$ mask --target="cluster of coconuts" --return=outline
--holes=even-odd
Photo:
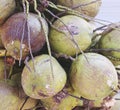
[[[119,23],[113,24],[108,27],[101,33],[101,37],[97,41],[95,46],[92,46],[93,42],[94,31],[94,27],[89,20],[94,18],[99,11],[101,4],[101,0],[37,0],[0,0],[0,65],[0,110],[83,110],[96,108],[97,110],[102,109],[106,109],[117,110],[120,102],[119,100],[114,104],[116,97],[119,98],[119,94],[114,93],[119,91],[119,76],[115,67],[120,65],[120,55],[119,51],[120,33],[120,27]],[[92,49],[100,50],[99,53],[89,51]],[[54,19],[51,20],[51,14]],[[60,10],[61,9],[63,14],[61,14]],[[42,6],[42,10],[39,6]],[[87,20],[83,18],[88,18]]]

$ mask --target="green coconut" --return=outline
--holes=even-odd
[[[103,34],[100,39],[98,43],[98,48],[104,50],[102,51],[100,52],[107,57],[112,61],[114,65],[119,65],[120,63],[120,44],[119,46],[120,42],[120,30],[119,32],[120,27],[119,24],[116,24],[116,25],[110,25],[113,27],[113,30],[112,28],[108,27],[103,33]],[[115,29],[114,28],[117,28],[115,27],[118,25],[117,29]]]
[[[15,9],[16,5],[15,0],[0,0],[0,25],[3,24],[6,19],[12,14]]]
[[[20,101],[19,99],[18,92],[18,88],[14,86],[13,82],[9,81],[10,82],[6,81],[7,82],[3,81],[0,81],[0,110],[18,110],[18,106]]]
[[[41,23],[39,17],[37,14],[29,13],[27,17],[26,14],[22,12],[18,12],[20,13],[17,13],[8,18],[8,19],[2,26],[0,30],[2,42],[7,51],[11,56],[17,60],[21,59],[25,59],[27,55],[29,55],[30,50],[34,53],[40,51],[40,50],[43,46],[45,43],[45,34],[44,31],[48,33],[48,27],[47,23],[44,18],[41,18],[41,19]],[[46,29],[43,31],[42,25]]]
[[[120,30],[119,32],[120,27],[119,24],[117,24],[115,25],[110,25],[114,28],[109,27],[104,31],[98,43],[98,48],[104,50],[102,51],[101,52],[101,53],[109,58],[113,63],[113,64],[118,65],[120,64],[120,44],[119,46],[120,42]],[[115,26],[118,26],[117,29],[113,29],[115,28],[117,27]]]
[[[78,56],[78,57],[75,61],[74,60],[70,69],[70,73],[69,75],[71,84],[75,91],[83,97],[90,100],[98,100],[103,99],[109,95],[117,88],[118,82],[118,78],[117,73],[114,66],[113,65],[109,59],[99,54],[95,53],[85,53],[83,56],[83,54]]]
[[[76,96],[76,95],[75,91],[71,90],[67,90],[66,92],[63,91],[64,89],[58,93],[54,96],[49,98],[43,99],[41,99],[41,101],[44,107],[48,110],[71,110],[77,106],[82,106],[83,104],[83,100],[82,102],[79,98],[82,97],[80,95],[78,96],[77,94],[78,98],[73,97],[74,96]],[[72,94],[73,96],[71,96]],[[69,94],[71,95],[68,95]]]
[[[77,53],[81,53],[80,52],[85,50],[89,47],[91,43],[92,29],[93,29],[88,22],[81,18],[73,15],[67,15],[60,18],[62,20],[60,21],[61,20],[56,20],[53,24],[56,29],[55,28],[51,28],[50,30],[49,39],[52,50],[56,53],[60,54],[64,54],[69,56],[73,56]]]
[[[31,109],[37,105],[38,101],[39,100],[34,99],[29,97],[30,98],[26,98],[28,97],[24,92],[21,85],[21,73],[15,73],[17,74],[13,74],[11,77],[12,82],[13,81],[16,86],[18,86],[19,94],[19,101],[20,99],[19,103],[18,110],[21,110],[21,108],[22,106],[22,110],[25,110],[28,109],[26,110]]]
[[[34,107],[35,107],[38,102],[38,100],[30,98],[29,97],[26,101],[26,97],[27,97],[22,88],[18,87],[17,86],[15,80],[11,79],[13,80],[1,80],[0,83],[0,103],[1,107],[0,105],[0,110],[20,110],[30,109]],[[24,101],[25,103],[23,107],[23,105]],[[22,109],[21,108],[22,106]]]
[[[81,13],[91,17],[95,17],[98,13],[101,5],[101,0],[95,0],[97,1],[93,0],[58,0],[57,3],[61,5],[66,6],[70,8],[74,8],[72,9],[79,11]]]
[[[22,86],[26,94],[31,97],[37,99],[41,99],[51,97],[56,94],[60,91],[61,91],[64,86],[66,82],[66,74],[64,70],[56,60],[56,59],[52,57],[52,59],[49,55],[44,55],[46,54],[42,55],[41,55],[34,58],[34,65],[32,60],[30,60],[26,66],[25,66],[23,70],[21,79],[22,81]],[[51,58],[51,60],[49,59]]]

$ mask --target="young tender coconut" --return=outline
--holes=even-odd
[[[10,82],[5,81],[7,82],[3,81],[0,81],[0,110],[18,110],[18,106],[20,101],[19,99],[18,92],[18,88],[13,85],[15,84],[11,84],[14,82],[8,81]]]
[[[61,17],[62,18],[56,20],[53,24],[53,26],[56,28],[51,28],[50,30],[49,39],[51,47],[53,51],[59,54],[64,54],[69,56],[73,56],[80,52],[85,50],[89,47],[91,43],[92,29],[93,29],[88,22],[81,18],[74,15],[68,15]]]
[[[25,103],[26,97],[25,93],[21,93],[24,94],[24,97],[19,96],[20,93],[19,93],[22,88],[18,88],[13,80],[7,80],[5,81],[1,80],[0,83],[0,110],[18,110],[31,109],[33,107],[35,107],[38,102],[38,100],[30,98],[28,98],[28,99],[24,105],[23,106],[24,101]],[[4,102],[6,103],[3,103]],[[21,108],[22,106],[22,109]]]
[[[98,13],[101,5],[101,0],[58,0],[57,3],[61,5],[66,6],[75,10],[79,11],[81,13],[91,17],[95,17]]]
[[[2,25],[7,18],[8,17],[12,14],[15,9],[16,5],[15,0],[0,0],[0,25]]]
[[[21,73],[15,73],[17,74],[13,74],[11,77],[11,80],[18,86],[19,94],[19,99],[20,99],[19,103],[18,110],[22,110],[31,109],[37,105],[38,101],[38,100],[28,97],[24,92],[21,85]]]
[[[118,23],[114,25],[109,25],[111,26],[107,28],[103,33],[98,43],[98,49],[102,49],[101,50],[100,52],[107,57],[113,62],[113,64],[117,66],[118,65],[120,65],[120,44],[119,46],[120,42],[120,23]]]
[[[36,99],[41,99],[48,98],[53,96],[63,89],[64,86],[66,82],[66,74],[64,70],[60,65],[55,58],[52,57],[52,59],[49,55],[45,55],[41,55],[40,56],[34,57],[34,64],[32,60],[31,59],[28,63],[24,68],[22,74],[21,80],[22,86],[24,90],[25,93],[29,96]]]
[[[103,99],[109,95],[117,88],[118,82],[118,78],[117,73],[114,66],[113,65],[110,60],[103,56],[99,54],[95,53],[86,53],[83,55],[79,55],[77,59],[75,61],[74,60],[70,69],[70,75],[69,73],[70,81],[72,86],[76,92],[76,93],[81,94],[81,96],[87,99],[92,100],[98,100]]]
[[[22,12],[21,13],[17,13],[10,17],[4,24],[1,29],[1,36],[3,44],[6,49],[11,56],[18,60],[20,59],[24,59],[29,53],[31,49],[32,52],[36,52],[38,51],[42,48],[45,43],[45,36],[44,31],[46,31],[47,34],[48,32],[48,26],[46,22],[42,17],[41,21],[43,22],[41,25],[39,18],[39,16],[35,14],[31,13],[28,14],[28,15]],[[43,24],[46,30],[44,30],[43,32],[42,24]]]

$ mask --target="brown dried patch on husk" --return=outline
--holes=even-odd
[[[79,98],[72,97],[75,95],[74,91],[71,91],[71,92],[68,90],[64,90],[66,89],[65,87],[64,89],[54,96],[50,98],[44,99],[41,100],[44,106],[47,110],[72,110],[74,107],[79,105],[80,107],[82,104],[82,103]],[[67,89],[71,89],[69,88],[67,88]],[[69,91],[70,93],[67,92]]]
[[[23,59],[28,55],[30,50],[29,48],[29,41],[31,46],[31,48],[32,52],[36,52],[40,50],[43,46],[45,43],[45,37],[41,24],[39,20],[39,17],[35,14],[29,13],[28,16],[24,13],[17,13],[12,16],[6,21],[2,27],[1,34],[2,41],[9,54],[16,59],[20,59],[20,50],[21,48],[22,50],[22,57]],[[46,28],[47,34],[48,32],[48,28],[45,20],[43,18],[41,19]],[[22,48],[19,47],[22,45],[22,47]],[[23,43],[21,40],[23,39]],[[29,34],[30,36],[29,35],[28,37],[28,32]],[[29,40],[29,37],[30,37],[30,41]],[[29,31],[28,29],[29,27]],[[21,45],[21,41],[22,43]]]
[[[72,15],[67,15],[62,17],[61,16],[60,20],[58,19],[53,23],[54,27],[57,27],[55,28],[57,29],[53,28],[50,29],[49,39],[51,47],[54,52],[58,54],[64,54],[68,56],[73,56],[81,52],[82,51],[86,50],[91,44],[92,29],[89,23],[85,20],[79,17]]]

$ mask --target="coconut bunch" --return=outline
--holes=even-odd
[[[102,0],[33,0],[1,0],[0,3],[0,70],[0,110],[84,110],[88,109],[93,110],[115,110],[119,103],[119,62],[120,62],[119,57],[120,57],[119,52],[119,27],[120,29],[119,23],[107,25],[97,28],[96,28],[95,24],[96,18],[95,18],[99,11],[101,4]],[[98,22],[102,23],[102,20],[98,20]]]

